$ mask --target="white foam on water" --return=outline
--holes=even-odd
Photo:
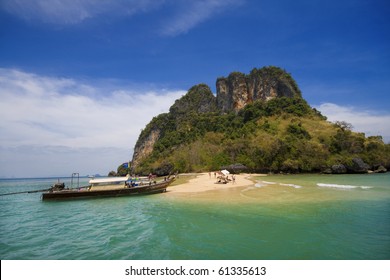
[[[361,189],[370,189],[374,187],[368,186],[360,186]]]
[[[333,184],[317,183],[317,186],[322,187],[334,188],[341,189],[354,189],[358,188],[363,189],[370,189],[374,187],[368,186],[363,186],[345,185]]]
[[[260,183],[256,183],[255,186],[256,188],[260,188],[264,186],[264,184]]]
[[[271,185],[274,184],[278,184],[276,182],[262,181],[260,182],[262,183]]]
[[[281,184],[283,183],[279,184],[283,186],[288,186],[298,189],[298,188],[302,188],[302,186],[293,184]]]

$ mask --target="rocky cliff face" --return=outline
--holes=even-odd
[[[172,105],[168,114],[164,114],[157,117],[152,120],[141,134],[134,149],[133,162],[133,167],[137,167],[142,160],[152,153],[155,144],[163,134],[168,125],[175,130],[179,129],[178,125],[185,115],[192,114],[201,114],[215,112],[224,113],[237,112],[248,104],[258,100],[262,100],[267,101],[274,98],[281,97],[301,97],[301,92],[292,77],[286,72],[280,68],[271,66],[258,69],[253,69],[249,75],[237,72],[231,73],[227,78],[223,77],[217,79],[216,85],[217,93],[216,98],[210,89],[207,85],[202,84],[192,87],[187,94],[178,100]]]
[[[186,95],[175,101],[175,103],[171,106],[168,114],[162,114],[154,118],[147,126],[141,134],[134,148],[134,152],[132,162],[133,167],[137,167],[142,159],[144,159],[152,153],[154,146],[157,141],[164,133],[168,127],[175,130],[179,129],[181,119],[185,119],[185,116],[189,114],[203,114],[218,111],[215,100],[215,97],[210,89],[207,85],[201,84],[191,88]]]
[[[161,133],[161,130],[157,127],[154,128],[150,130],[150,131],[144,139],[139,139],[134,149],[132,164],[134,166],[138,166],[141,160],[151,154],[153,150],[154,145],[159,138]]]
[[[238,72],[231,73],[227,78],[223,77],[218,79],[216,84],[217,92],[217,105],[223,112],[238,111],[247,105],[257,100],[262,100],[266,101],[278,97],[301,97],[301,93],[295,82],[290,75],[280,68],[274,67],[267,67],[260,69],[253,69],[248,76]]]

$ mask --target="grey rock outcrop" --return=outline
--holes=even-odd
[[[364,162],[361,158],[353,158],[351,162],[352,163],[347,164],[346,167],[349,173],[367,173],[370,167],[369,166],[369,165]]]
[[[330,167],[331,171],[331,172],[328,173],[337,174],[356,173],[368,173],[370,167],[360,158],[353,158],[350,162],[343,164],[336,164]]]
[[[237,72],[231,73],[227,78],[223,77],[217,79],[216,85],[217,91],[217,105],[223,112],[238,111],[247,105],[257,100],[267,101],[277,97],[301,97],[301,92],[290,74],[283,70],[277,67],[265,67],[260,69],[253,69],[249,75],[247,75]]]
[[[386,173],[387,171],[387,170],[384,166],[380,165],[374,170],[374,173]]]
[[[337,174],[343,174],[347,173],[347,167],[346,169],[345,165],[341,164],[336,164],[331,167],[331,171],[333,171],[330,173]]]
[[[148,135],[143,139],[139,139],[136,144],[134,148],[132,163],[133,166],[137,166],[141,160],[151,154],[153,150],[154,146],[154,145],[159,138],[161,133],[161,129],[157,127],[153,127],[150,131]]]

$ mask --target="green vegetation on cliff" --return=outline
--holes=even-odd
[[[215,113],[195,114],[190,114],[179,122],[175,122],[175,116],[165,114],[154,118],[151,124],[159,126],[164,132],[156,143],[150,156],[143,160],[137,169],[137,173],[146,173],[160,169],[167,170],[171,168],[180,172],[195,172],[219,169],[222,166],[238,162],[243,164],[253,171],[315,172],[322,171],[335,164],[345,163],[355,157],[361,157],[367,164],[388,166],[390,162],[390,146],[384,144],[381,137],[366,137],[361,133],[356,133],[337,124],[328,123],[316,110],[310,108],[303,99],[280,98],[267,102],[259,101],[247,106],[236,115],[235,113],[220,115]]]
[[[191,88],[187,94],[175,102],[169,112],[153,118],[140,135],[136,147],[141,147],[151,135],[158,135],[149,153],[139,158],[134,171],[139,174],[147,174],[151,172],[159,174],[166,174],[172,171],[185,172],[195,172],[216,170],[224,166],[236,163],[240,163],[248,167],[248,171],[257,172],[319,172],[341,164],[348,166],[354,164],[356,158],[362,159],[372,169],[382,166],[390,167],[390,145],[384,143],[380,136],[367,137],[362,133],[353,132],[350,125],[344,122],[331,123],[315,109],[311,108],[300,95],[300,90],[291,76],[278,68],[267,67],[267,75],[272,72],[281,79],[293,85],[298,96],[273,98],[268,101],[260,99],[248,104],[237,112],[222,113],[216,104],[215,97],[207,86],[202,84]],[[254,69],[249,75],[253,75],[262,70]]]

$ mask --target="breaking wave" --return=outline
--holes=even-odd
[[[256,188],[260,188],[268,185],[275,185],[288,186],[298,189],[298,188],[302,188],[302,186],[293,184],[287,184],[274,182],[266,181],[257,181],[257,183],[255,185]]]
[[[343,189],[359,189],[357,188],[364,189],[370,189],[374,187],[369,186],[362,186],[348,185],[330,184],[321,183],[317,183],[317,186],[322,187],[332,188]]]
[[[281,184],[283,183],[279,184],[283,186],[288,186],[298,189],[298,188],[302,188],[302,186],[293,184]]]

